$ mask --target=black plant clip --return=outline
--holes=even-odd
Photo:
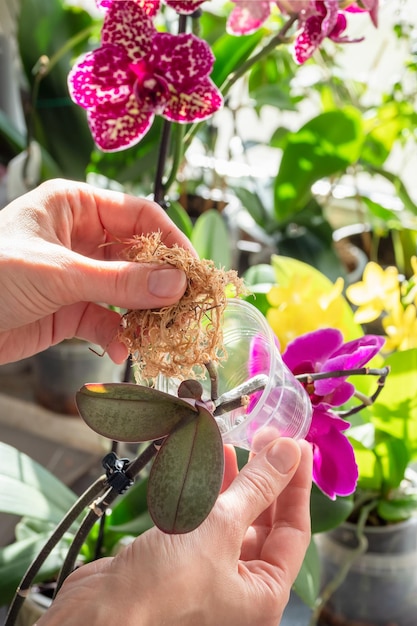
[[[102,464],[106,472],[107,481],[109,486],[120,494],[124,494],[134,481],[126,475],[126,470],[131,461],[126,458],[118,458],[114,452],[110,452],[102,459]]]

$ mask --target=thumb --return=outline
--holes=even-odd
[[[296,471],[301,459],[301,449],[297,442],[288,438],[281,438],[271,443],[261,452],[250,460],[244,467],[228,489],[220,496],[228,500],[227,505],[234,516],[240,519],[243,533],[278,497],[288,484]]]
[[[100,261],[91,259],[75,253],[71,253],[71,271],[72,281],[66,281],[68,292],[69,304],[80,301],[100,302],[128,309],[144,309],[159,308],[173,304],[181,298],[187,286],[187,278],[184,272],[170,265],[164,265],[118,261]],[[73,289],[71,294],[71,284]]]

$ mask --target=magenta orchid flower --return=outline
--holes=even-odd
[[[95,142],[104,151],[111,152],[123,150],[138,143],[149,129],[156,113],[173,122],[186,123],[200,121],[209,117],[222,106],[222,95],[209,77],[214,61],[209,45],[192,34],[175,35],[159,32],[155,29],[152,19],[137,2],[119,0],[112,2],[101,0],[107,8],[102,31],[102,46],[89,53],[74,66],[69,74],[68,80],[70,95],[75,102],[87,110],[88,122]]]
[[[356,39],[350,39],[343,34],[347,26],[347,20],[345,14],[339,10],[339,5],[338,0],[317,0],[312,3],[310,8],[300,20],[301,33],[297,36],[294,48],[294,54],[296,62],[301,64],[308,60],[319,47],[325,38],[329,38],[336,43],[354,43],[362,41],[362,38]]]
[[[278,6],[281,12],[290,14],[295,13],[299,14],[307,9],[311,4],[313,0],[233,0],[235,5],[228,18],[226,29],[231,35],[245,35],[253,33],[260,28],[270,15],[273,6]]]
[[[312,423],[305,439],[311,443],[313,450],[313,480],[316,484],[332,501],[338,496],[347,496],[352,494],[355,490],[358,478],[358,469],[355,459],[353,447],[344,433],[350,426],[349,422],[339,417],[323,402],[313,407]]]
[[[366,335],[357,339],[344,343],[342,333],[338,330],[331,327],[314,331],[301,336],[289,343],[283,355],[283,360],[291,371],[296,375],[310,373],[333,372],[339,370],[349,370],[362,367],[379,352],[384,343],[384,337],[376,335]],[[339,406],[349,400],[354,392],[354,386],[346,380],[345,376],[314,381],[310,394],[310,398],[313,404],[317,404],[323,401],[333,406]]]
[[[229,33],[233,35],[245,35],[253,33],[260,28],[270,15],[272,3],[270,0],[233,0],[235,5],[228,18],[226,28]]]
[[[378,25],[378,20],[379,0],[357,0],[359,1],[348,6],[345,10],[348,12],[368,12],[375,27],[379,26]]]
[[[358,470],[355,460],[353,447],[344,433],[350,426],[349,422],[341,418],[332,410],[332,406],[339,406],[351,398],[355,390],[352,384],[346,380],[347,376],[313,381],[312,384],[305,385],[313,407],[312,420],[306,439],[313,446],[313,480],[317,485],[329,498],[334,499],[337,495],[344,496],[352,494],[355,489],[358,477]],[[345,343],[339,330],[331,328],[317,330],[299,337],[289,344],[282,356],[284,362],[295,376],[302,374],[356,369],[362,367],[379,352],[384,342],[383,337],[370,335]],[[248,364],[248,372],[251,377],[267,371],[270,357],[269,352],[261,343],[255,340],[251,348],[251,357]],[[255,393],[250,400],[248,411],[252,409],[260,397]]]

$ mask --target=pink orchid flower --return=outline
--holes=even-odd
[[[345,14],[339,10],[339,4],[338,0],[317,0],[311,3],[310,9],[300,21],[301,33],[297,36],[294,48],[294,54],[296,62],[301,64],[308,60],[319,47],[327,36],[336,43],[356,43],[362,41],[362,38],[356,39],[350,39],[343,34],[347,26],[347,20]]]
[[[75,102],[87,110],[88,122],[95,142],[104,151],[111,152],[123,150],[138,143],[149,129],[156,113],[173,122],[188,123],[207,119],[222,106],[222,95],[209,77],[215,59],[208,44],[191,34],[174,35],[156,31],[151,18],[138,3],[131,0],[100,0],[107,9],[103,25],[101,47],[85,55],[70,71],[68,79],[70,95]]]
[[[368,12],[375,27],[379,26],[378,25],[378,20],[379,0],[357,0],[359,1],[348,6],[345,10],[348,12]]]
[[[352,494],[356,487],[358,472],[352,445],[344,433],[350,426],[349,422],[341,418],[332,410],[332,406],[339,406],[351,398],[354,392],[354,386],[346,380],[347,376],[317,380],[305,387],[309,395],[313,410],[311,424],[306,439],[313,446],[313,480],[317,485],[329,498],[334,499],[337,495],[344,496]],[[301,336],[289,343],[281,358],[294,375],[323,372],[332,372],[362,367],[379,352],[384,342],[382,336],[370,335],[345,343],[339,329],[327,328],[311,332]],[[255,340],[252,347],[247,371],[251,377],[268,370],[270,354],[263,345]],[[254,407],[259,398],[258,393],[251,396],[248,412]]]

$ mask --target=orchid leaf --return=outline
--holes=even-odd
[[[0,511],[19,516],[28,516],[38,519],[58,523],[75,501],[77,497],[69,488],[45,468],[25,454],[15,448],[0,442]]]
[[[221,215],[217,210],[211,209],[202,214],[197,220],[191,235],[191,241],[201,258],[212,259],[216,266],[230,269],[231,265],[231,241],[229,233],[224,220]]]
[[[154,461],[149,477],[148,498],[149,511],[154,522],[164,532],[175,534],[190,532],[201,524],[210,512],[220,491],[223,475],[223,446],[220,432],[213,416],[203,407],[199,405],[199,412],[195,419],[177,429],[166,438]]]
[[[79,412],[84,420],[91,429],[103,436],[117,441],[132,442],[146,441],[159,438],[167,435],[183,420],[189,419],[197,415],[197,410],[188,402],[166,393],[150,388],[129,383],[108,383],[104,384],[94,383],[84,385],[76,396],[76,400]]]
[[[50,535],[49,533],[39,534],[20,541],[15,542],[5,547],[0,548],[0,605],[8,604],[11,601],[24,573],[43,547]],[[57,573],[61,567],[64,561],[72,539],[71,535],[66,535],[51,552],[37,575],[36,580],[47,580]]]
[[[335,527],[347,519],[353,508],[353,501],[352,497],[339,497],[335,500],[331,500],[313,484],[310,503],[311,510],[312,528],[313,533],[323,532]]]
[[[313,609],[320,590],[320,562],[318,550],[313,537],[312,537],[301,568],[294,584],[294,590],[296,593],[305,604]]]

